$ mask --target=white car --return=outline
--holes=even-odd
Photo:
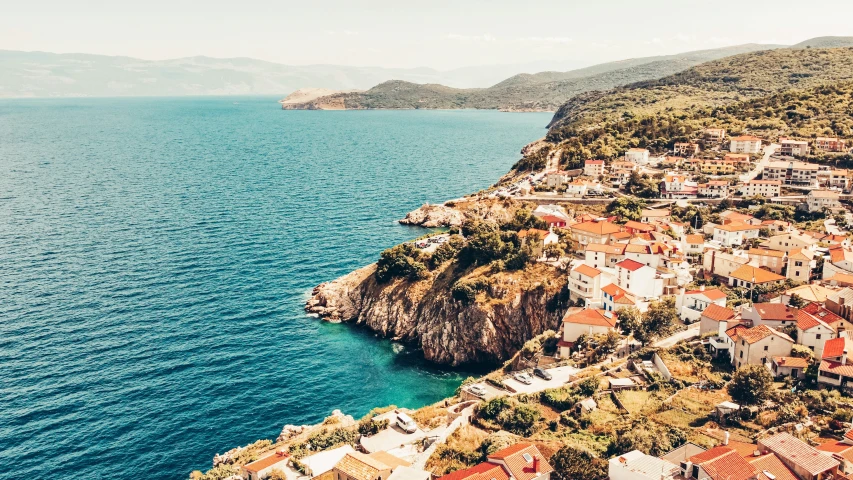
[[[515,375],[514,378],[519,382],[527,385],[531,385],[533,382],[533,378],[528,374],[523,372]]]
[[[485,388],[483,386],[479,385],[471,385],[468,389],[470,393],[478,397],[485,397],[485,396],[487,392]]]

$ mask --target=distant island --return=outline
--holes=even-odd
[[[575,95],[591,91],[600,91],[644,81],[652,80],[667,76],[705,62],[742,53],[783,48],[783,45],[747,44],[743,45],[664,56],[633,59],[607,63],[567,72],[546,72],[516,75],[487,88],[458,89],[436,84],[420,84],[402,80],[394,80],[381,83],[363,92],[337,92],[301,102],[291,101],[283,105],[283,109],[460,109],[467,108],[509,111],[554,111]],[[853,45],[853,37],[822,37],[802,42],[788,48],[836,47]]]

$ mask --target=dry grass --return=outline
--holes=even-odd
[[[471,466],[464,458],[474,459],[475,455],[483,441],[488,437],[488,432],[475,427],[471,425],[465,425],[455,431],[448,439],[444,445],[440,445],[430,458],[426,461],[425,469],[438,475],[442,475],[452,471]]]
[[[447,409],[436,405],[432,405],[423,407],[411,413],[412,418],[422,429],[431,430],[445,424],[447,417]]]
[[[448,447],[458,450],[465,450],[472,451],[478,449],[484,440],[488,437],[489,433],[471,425],[464,425],[455,431],[448,439],[446,443]]]
[[[651,392],[640,390],[625,390],[616,395],[630,414],[637,414],[642,411],[646,411],[650,409],[654,410],[657,405],[659,405],[660,401],[653,392]]]

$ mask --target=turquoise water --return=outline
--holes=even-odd
[[[543,135],[549,115],[468,111],[322,112],[281,111],[273,98],[30,100],[0,102],[0,456],[5,471],[32,478],[184,478],[193,468],[207,469],[213,454],[262,438],[275,438],[283,425],[316,422],[336,408],[359,417],[375,406],[391,404],[416,407],[439,400],[454,390],[466,372],[449,372],[426,365],[417,354],[351,326],[322,323],[301,310],[310,288],[373,261],[382,249],[423,233],[420,229],[400,226],[395,221],[424,202],[453,198],[489,185],[517,159],[520,146]]]

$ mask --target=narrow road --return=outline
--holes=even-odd
[[[660,340],[654,343],[653,346],[658,347],[670,347],[681,341],[691,339],[699,336],[700,333],[699,328],[700,324],[698,322],[689,326],[687,330],[681,331],[674,334],[669,337]]]
[[[779,144],[772,144],[764,147],[764,154],[763,158],[759,161],[754,169],[746,173],[739,176],[740,182],[746,182],[756,178],[763,169],[769,162],[769,158],[781,147]]]

